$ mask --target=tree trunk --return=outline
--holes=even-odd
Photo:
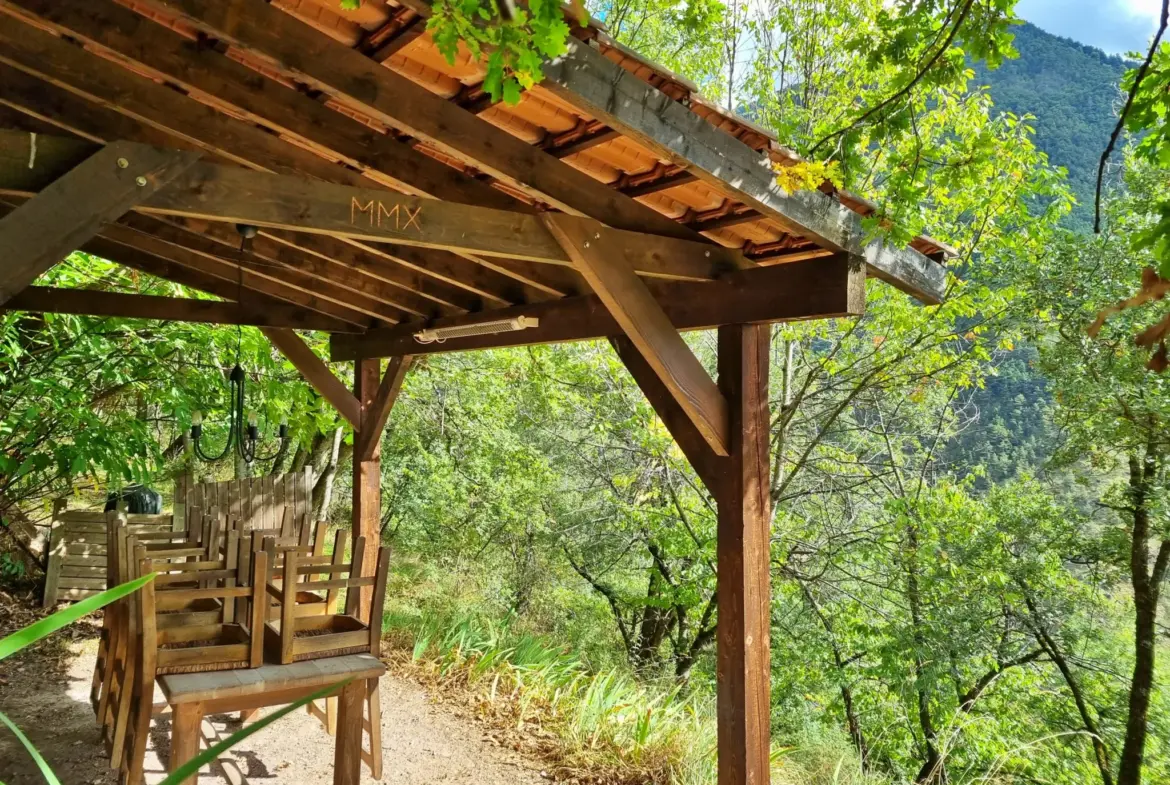
[[[937,743],[937,730],[934,726],[925,679],[925,664],[921,655],[926,644],[921,635],[922,621],[921,593],[918,578],[917,556],[919,545],[917,526],[911,522],[907,532],[906,592],[910,613],[915,650],[913,654],[917,716],[923,736],[925,751],[924,761],[914,781],[923,784],[944,782],[946,778],[945,767]]]
[[[1150,508],[1153,485],[1161,470],[1160,457],[1149,444],[1144,456],[1130,455],[1130,493],[1132,501],[1133,526],[1130,557],[1130,574],[1135,606],[1135,658],[1129,696],[1125,738],[1118,771],[1118,785],[1141,785],[1144,749],[1148,728],[1148,716],[1155,670],[1157,608],[1160,585],[1166,574],[1166,565],[1170,557],[1170,541],[1163,542],[1151,572],[1150,557],[1151,534],[1150,525]]]
[[[322,471],[317,474],[317,479],[312,492],[314,520],[324,520],[332,500],[333,487],[338,467],[342,456],[341,451],[343,430],[339,425],[334,432],[329,458]],[[351,446],[345,445],[351,452]]]
[[[1085,730],[1089,733],[1093,747],[1095,760],[1104,785],[1114,785],[1108,749],[1092,715],[1079,684],[1069,664],[1057,642],[1050,634],[1039,615],[1038,608],[1025,588],[1025,601],[1033,620],[1031,627],[1037,641],[1056,665],[1069,689]]]

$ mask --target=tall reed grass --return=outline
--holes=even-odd
[[[591,670],[571,651],[553,646],[543,638],[517,630],[509,620],[493,620],[467,615],[448,617],[416,613],[388,614],[385,629],[404,657],[446,687],[465,690],[480,712],[492,721],[546,740],[540,751],[551,760],[555,774],[610,783],[660,785],[707,785],[716,781],[716,727],[713,695],[690,693],[673,684],[640,681],[620,669]],[[861,774],[848,744],[810,734],[796,745],[774,744],[772,782],[777,785],[877,785],[880,781]]]

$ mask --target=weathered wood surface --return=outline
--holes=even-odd
[[[723,462],[724,473],[716,489],[718,513],[717,536],[717,594],[719,617],[716,646],[718,782],[723,785],[770,782],[770,539],[771,527],[768,386],[770,327],[759,325],[728,325],[719,329],[719,384],[731,406],[731,453]]]
[[[49,558],[47,566],[43,597],[44,607],[51,607],[58,602],[83,599],[107,588],[108,553],[106,513],[95,510],[68,510],[63,499],[55,502],[53,517],[50,522]],[[170,531],[172,525],[172,515],[126,515],[128,530],[133,533]]]
[[[380,361],[375,358],[355,361],[354,378],[354,396],[360,403],[363,415],[355,439],[359,445],[365,444],[366,456],[364,460],[355,455],[352,465],[352,533],[356,550],[359,539],[365,544],[362,559],[371,576],[376,566],[378,549],[381,542],[381,460],[379,451],[381,431],[374,433],[372,428],[378,419],[374,407],[381,380]],[[360,588],[360,614],[367,619],[371,607],[372,593],[371,588]],[[367,433],[365,412],[373,415],[368,420],[370,429]]]
[[[296,176],[267,173],[202,161],[191,166],[165,189],[139,204],[138,211],[185,218],[249,224],[370,241],[452,250],[502,258],[563,265],[573,264],[537,215],[396,195],[383,190],[311,181]],[[564,215],[564,226],[578,225],[582,231],[597,230],[609,240],[618,259],[641,275],[688,280],[710,280],[729,270],[754,266],[740,252],[706,243],[599,227],[595,221]],[[40,189],[30,187],[39,180],[23,172],[13,173],[16,156],[11,152],[0,158],[0,193],[27,196]],[[40,183],[58,173],[58,161],[70,160],[75,151],[63,145],[47,145],[33,171],[41,173]],[[23,134],[0,131],[0,147],[20,146]],[[64,146],[60,159],[54,156]]]
[[[362,414],[361,403],[332,372],[328,367],[299,336],[290,330],[265,328],[263,332],[290,362],[298,369],[313,388],[325,398],[349,422],[356,427],[360,427]]]
[[[385,666],[376,658],[368,654],[355,654],[283,665],[263,665],[258,668],[206,673],[174,674],[160,677],[159,684],[171,706],[216,699],[240,698],[288,689],[310,689],[319,688],[348,679],[361,680],[380,677],[385,671]]]
[[[676,330],[703,329],[734,322],[771,322],[859,315],[864,312],[865,267],[843,254],[832,257],[734,272],[709,283],[645,280],[650,290]],[[421,355],[501,347],[575,341],[624,335],[623,329],[596,294],[467,315],[372,330],[360,335],[333,335],[330,346],[331,359],[336,361],[407,354]],[[521,316],[538,317],[540,326],[520,331],[452,339],[441,343],[419,344],[412,335],[425,327],[454,326]]]
[[[546,225],[670,394],[717,455],[727,455],[729,446],[727,401],[650,291],[638,276],[621,262],[613,241],[602,232],[599,225],[589,227],[580,221],[564,222],[559,216],[545,215]]]
[[[336,321],[304,310],[273,303],[266,303],[244,309],[235,303],[126,293],[97,290],[30,286],[1,306],[2,310],[201,323],[331,331],[339,326]]]
[[[196,154],[138,146],[131,143],[115,142],[96,151],[83,162],[71,167],[38,192],[34,197],[0,220],[0,250],[4,252],[5,263],[0,275],[0,307],[25,288],[40,275],[92,237],[106,224],[167,186],[199,158]],[[35,166],[36,152],[36,135],[23,134],[5,141],[25,153],[27,167]]]
[[[359,460],[371,460],[377,457],[384,428],[413,360],[411,355],[395,357],[391,359],[375,394],[369,405],[363,408],[360,439],[355,446],[355,454]]]
[[[239,522],[242,534],[257,529],[268,530],[281,528],[286,514],[299,525],[308,522],[311,526],[312,504],[312,466],[303,470],[274,477],[269,476],[193,484],[188,491],[185,501],[187,511],[208,512],[216,508],[229,519]]]
[[[565,54],[544,66],[545,86],[564,100],[586,111],[721,190],[729,190],[758,211],[781,222],[789,232],[811,239],[827,248],[864,257],[872,272],[927,303],[939,303],[945,288],[945,268],[912,249],[898,249],[878,243],[866,243],[859,215],[831,197],[818,191],[786,192],[778,186],[769,160],[579,40],[572,39]]]

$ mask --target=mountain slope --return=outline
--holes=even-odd
[[[1083,226],[1090,220],[1098,161],[1116,121],[1116,107],[1120,100],[1119,81],[1128,67],[1123,59],[1068,39],[1050,34],[1028,23],[1014,29],[1019,58],[1005,62],[1000,68],[990,72],[982,65],[977,66],[975,85],[987,85],[998,109],[1020,115],[1035,115],[1036,140],[1039,147],[1047,153],[1051,162],[1068,168],[1070,183],[1080,203],[1073,216],[1074,225]]]

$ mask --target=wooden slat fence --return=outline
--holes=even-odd
[[[175,514],[161,515],[126,515],[132,530],[184,530],[190,516],[217,511],[238,527],[241,532],[257,529],[280,529],[285,522],[286,508],[291,508],[293,522],[312,521],[313,467],[307,467],[302,471],[282,475],[197,484],[182,482],[176,484]],[[105,513],[97,510],[68,510],[64,498],[55,502],[49,537],[49,554],[44,595],[44,607],[51,607],[60,601],[76,601],[95,595],[106,587],[106,532]]]
[[[291,508],[294,521],[312,520],[312,502],[313,468],[307,467],[302,471],[276,476],[269,475],[245,479],[195,484],[189,486],[184,503],[184,514],[190,515],[192,510],[207,512],[214,508],[239,524],[240,532],[255,529],[278,529],[282,526],[286,508]]]

